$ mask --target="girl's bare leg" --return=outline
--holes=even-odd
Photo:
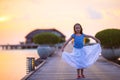
[[[83,75],[84,69],[80,69],[81,71],[81,75]]]
[[[85,78],[84,73],[84,69],[80,69],[81,71],[81,75],[84,79]]]
[[[77,69],[77,75],[80,76],[80,69]]]
[[[78,78],[82,78],[80,77],[85,78],[84,73],[84,69],[77,69],[77,72]]]
[[[77,78],[81,78],[80,73],[80,69],[77,69]]]

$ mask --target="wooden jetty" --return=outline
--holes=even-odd
[[[64,62],[58,54],[56,54],[52,57],[48,58],[45,64],[40,68],[37,69],[39,70],[37,70],[32,74],[25,79],[25,78],[21,80],[119,80],[120,76],[120,66],[116,64],[109,61],[108,61],[101,56],[99,58],[95,64],[86,69],[85,70],[85,77],[87,78],[76,79],[77,76],[76,69],[70,66]]]
[[[97,62],[94,62],[96,63],[86,69],[85,70],[84,75],[85,73],[85,78],[77,79],[76,78],[77,76],[76,69],[70,66],[62,60],[61,56],[61,52],[60,54],[59,49],[52,57],[48,57],[48,59],[46,59],[45,63],[36,70],[30,74],[29,75],[25,75],[28,77],[23,77],[22,80],[120,80],[120,65],[117,64],[107,60],[100,55],[99,60],[98,58]],[[71,52],[72,47],[69,45],[68,46],[65,50]]]

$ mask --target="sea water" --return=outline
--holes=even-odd
[[[34,57],[35,59],[39,58],[38,53],[37,55],[37,50],[35,49],[25,49],[21,50],[23,49],[20,49],[16,50],[0,50],[0,80],[19,80],[23,78],[26,74],[26,70],[27,66],[26,68],[27,62],[26,61],[27,57]]]

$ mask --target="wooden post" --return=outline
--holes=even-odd
[[[28,73],[35,70],[35,58],[33,57],[27,57],[27,73]]]

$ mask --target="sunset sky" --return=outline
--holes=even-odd
[[[33,30],[38,29],[45,29],[54,28],[62,32],[66,37],[67,39],[73,32],[73,26],[75,23],[79,23],[81,24],[83,28],[83,32],[86,34],[93,35],[93,36],[99,31],[109,28],[116,28],[120,29],[120,0],[0,0],[0,44],[19,44],[19,42],[24,42],[25,40],[25,36],[30,32]]]

